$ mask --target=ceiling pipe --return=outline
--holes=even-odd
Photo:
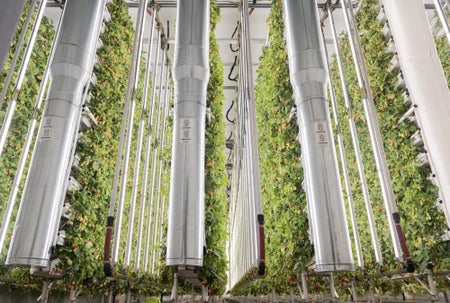
[[[193,266],[198,267],[203,265],[203,252],[205,243],[204,216],[204,172],[206,95],[209,76],[209,0],[179,0],[177,8],[177,15],[176,38],[173,73],[175,94],[174,99],[174,117],[170,191],[168,217],[168,232],[166,265],[180,268]]]
[[[320,32],[320,22],[318,14],[316,0],[297,1],[293,0],[284,0],[283,4],[290,74],[297,110],[298,123],[300,129],[299,140],[302,147],[302,155],[305,179],[309,218],[315,255],[314,271],[319,272],[350,271],[354,270],[354,264],[344,206],[341,185],[338,172],[337,160],[331,126],[328,101],[326,99],[326,87],[327,71],[325,65]]]

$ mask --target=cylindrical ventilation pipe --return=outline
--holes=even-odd
[[[88,83],[94,60],[106,0],[68,0],[66,5],[52,63],[50,68],[52,80],[36,144],[31,162],[17,219],[7,258],[5,264],[20,264],[41,267],[48,266],[51,250],[57,231],[68,179],[70,171],[70,162],[77,133],[82,109],[82,94],[84,86]]]
[[[438,182],[448,226],[450,227],[450,163],[448,159],[450,152],[449,130],[450,126],[450,93],[436,49],[433,37],[427,20],[422,1],[418,0],[397,0],[395,1],[383,1],[384,9],[397,50],[401,68],[410,95],[415,107],[415,114],[419,123],[431,165],[437,177]]]
[[[315,261],[314,268],[316,272],[352,271],[354,267],[340,181],[338,173],[337,162],[334,143],[331,131],[328,103],[326,99],[326,70],[323,55],[323,47],[320,36],[319,20],[316,1],[312,0],[297,1],[293,0],[284,0],[283,5],[285,18],[290,74],[296,102],[298,122],[300,129],[300,139],[305,177],[309,217],[315,253]]]
[[[174,66],[173,70],[175,94],[174,101],[174,115],[173,138],[171,169],[171,181],[168,220],[167,258],[165,263],[169,266],[202,266],[203,261],[204,237],[204,177],[206,90],[209,77],[209,0],[179,0],[177,5],[177,19]]]

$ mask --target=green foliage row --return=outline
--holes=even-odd
[[[32,55],[18,99],[15,112],[5,146],[2,154],[0,158],[0,214],[3,215],[3,210],[9,198],[9,194],[16,171],[16,167],[20,157],[23,142],[24,142],[28,127],[28,123],[31,119],[38,92],[49,53],[54,34],[53,26],[48,18],[44,17],[42,20],[40,30],[36,39],[35,50]],[[0,122],[4,119],[9,102],[10,102],[14,84],[18,75],[19,66],[24,54],[22,53],[18,61],[18,65],[13,75],[11,84],[7,92],[0,114]],[[8,72],[10,68],[13,55],[13,52],[10,52],[0,76],[0,83],[4,84]],[[12,51],[17,48],[19,31],[15,37],[11,46]],[[23,14],[18,28],[21,28],[26,16]],[[30,37],[31,29],[29,29],[26,37]],[[30,7],[27,4],[26,8]],[[1,88],[3,91],[3,84]]]
[[[403,89],[397,87],[397,71],[389,72],[390,62],[394,54],[386,52],[388,40],[382,33],[382,26],[375,20],[378,13],[376,9],[377,1],[366,1],[362,6],[362,11],[357,16],[358,30],[363,33],[361,40],[374,100],[395,196],[402,222],[402,226],[414,261],[422,271],[429,262],[439,263],[438,259],[445,256],[445,246],[440,237],[445,229],[445,221],[442,213],[438,212],[434,205],[437,198],[437,188],[427,179],[431,172],[429,167],[418,165],[417,156],[422,151],[413,145],[411,137],[418,129],[416,124],[408,120],[397,123],[409,108],[402,98]],[[380,189],[362,104],[347,38],[343,36],[341,46],[342,58],[352,104],[353,117],[357,126],[370,196],[381,246],[385,269],[394,269],[398,265],[393,253]],[[341,128],[346,149],[347,159],[352,188],[357,189],[352,192],[357,214],[363,214],[365,209],[356,164],[353,158],[353,147],[351,143],[350,131],[347,123],[342,123]],[[358,215],[357,221],[360,231],[366,271],[370,272],[378,268],[371,248],[369,231],[363,227],[367,226],[367,217]],[[347,118],[347,112],[345,108],[336,65],[331,68],[336,90],[340,118]]]
[[[99,127],[85,130],[82,138],[77,145],[77,154],[81,157],[80,168],[75,178],[84,187],[66,199],[71,205],[74,217],[65,223],[66,237],[65,246],[58,248],[57,257],[61,259],[58,269],[64,274],[62,279],[58,280],[52,288],[65,293],[71,286],[81,290],[88,295],[109,291],[110,282],[104,278],[103,267],[103,248],[105,229],[105,222],[109,205],[120,131],[120,125],[125,97],[133,37],[133,26],[124,0],[113,0],[108,7],[112,21],[106,24],[105,31],[101,36],[104,45],[98,52],[99,62],[96,67],[97,84],[90,89],[92,96],[89,107],[99,122]],[[211,76],[208,86],[207,102],[212,112],[212,120],[207,123],[206,138],[206,202],[205,214],[207,250],[200,278],[208,283],[211,294],[220,294],[225,291],[227,263],[226,258],[227,217],[225,159],[223,148],[225,144],[225,127],[222,117],[223,97],[223,64],[220,58],[219,47],[215,39],[214,29],[221,15],[218,7],[214,1],[211,5],[210,63]],[[21,144],[26,128],[26,123],[29,119],[40,79],[28,76],[26,85],[22,93],[18,109],[19,116],[14,123],[15,134],[9,138],[6,151],[1,159],[6,165],[0,165],[3,178],[1,184],[2,202],[7,200]],[[30,66],[31,74],[39,78],[43,71],[52,37],[48,36],[49,31],[44,20],[43,33],[37,41],[44,51],[37,52]],[[39,287],[38,279],[32,277],[33,285]],[[28,274],[21,271],[22,283]],[[9,275],[19,276],[15,269]],[[149,281],[147,277],[141,277],[141,282]],[[138,284],[134,290],[142,291]],[[168,183],[167,175],[164,182]],[[166,158],[170,156],[164,152]],[[154,291],[147,289],[147,293]],[[86,288],[89,283],[92,287]]]
[[[204,258],[203,267],[200,274],[201,278],[207,281],[210,293],[215,294],[223,294],[227,281],[227,265],[226,250],[227,228],[227,201],[226,192],[227,178],[225,170],[225,166],[226,160],[224,151],[225,141],[225,124],[222,113],[224,100],[223,87],[224,79],[223,81],[224,70],[223,63],[220,57],[219,46],[216,40],[214,32],[216,26],[220,19],[220,10],[215,1],[211,1],[210,6],[210,42],[209,47],[210,73],[210,77],[207,89],[207,105],[210,109],[212,118],[206,125],[205,154],[205,227],[207,252]]]
[[[103,249],[105,230],[105,224],[110,202],[112,184],[119,140],[120,129],[128,75],[131,50],[133,39],[133,25],[127,11],[127,7],[122,0],[115,0],[109,4],[108,8],[112,20],[106,24],[104,33],[100,37],[103,42],[103,47],[98,50],[99,63],[96,69],[97,84],[90,89],[92,96],[89,107],[99,122],[99,126],[85,131],[81,141],[77,145],[77,153],[80,157],[80,170],[76,176],[77,181],[84,187],[80,190],[75,192],[73,196],[68,197],[68,201],[71,205],[74,216],[73,220],[66,223],[66,230],[67,234],[65,246],[60,248],[58,256],[62,261],[62,271],[70,274],[66,276],[65,283],[74,284],[77,289],[87,284],[100,286],[105,283],[103,269]],[[102,289],[94,287],[88,291],[96,292]]]
[[[2,154],[0,158],[0,214],[2,218],[9,198],[10,192],[16,173],[17,166],[33,112],[40,86],[54,36],[54,31],[52,21],[45,17],[42,20],[35,44],[35,47],[30,59],[26,74],[17,101],[15,112]],[[13,268],[4,266],[7,250],[15,220],[15,215],[13,214],[3,249],[0,253],[0,277],[7,280],[19,281],[21,287],[36,287],[41,279],[30,277],[27,270],[23,268]],[[11,100],[12,93],[24,54],[23,50],[19,57],[18,64],[14,71],[11,84],[8,88],[4,103],[0,113],[0,121],[3,122],[7,108]],[[1,89],[3,89],[8,71],[11,67],[13,56],[13,51],[11,51],[8,56],[0,76]],[[16,31],[10,50],[16,50],[20,33],[20,31]],[[19,30],[22,28],[26,17],[26,13],[30,5],[27,3],[18,26]],[[19,186],[19,194],[16,199],[15,208],[17,210],[20,199],[20,192],[23,190],[23,181]],[[25,37],[25,42],[31,36],[31,29],[29,28]]]
[[[281,1],[273,1],[268,23],[269,39],[261,57],[256,89],[261,179],[266,220],[266,243],[268,271],[267,278],[248,287],[244,292],[257,294],[269,293],[272,288],[278,293],[288,294],[289,287],[295,284],[301,272],[306,270],[311,258],[308,236],[308,224],[305,209],[305,195],[301,188],[303,174],[299,164],[300,150],[296,138],[298,130],[295,124],[287,119],[294,102],[289,77],[285,43],[283,39],[283,26]],[[375,20],[378,12],[375,8],[378,1],[365,1],[357,17],[363,51],[368,71],[387,159],[404,232],[414,261],[421,272],[432,263],[436,271],[448,268],[448,253],[440,237],[445,229],[445,218],[434,206],[437,196],[437,189],[428,179],[431,172],[428,166],[420,166],[416,158],[420,150],[412,144],[411,136],[419,129],[412,121],[397,122],[408,109],[402,98],[403,90],[396,87],[397,71],[389,72],[389,62],[394,54],[386,53],[387,39],[382,33],[382,26]],[[348,123],[341,121],[341,131],[343,137],[364,258],[364,271],[358,270],[356,274],[338,275],[340,293],[348,291],[347,282],[359,274],[376,273],[380,270],[396,270],[401,266],[394,256],[379,182],[355,71],[347,38],[343,35],[341,42],[344,70],[353,107],[353,117],[357,127],[366,176],[384,263],[381,268],[375,261],[364,203]],[[417,283],[404,281],[394,282],[385,278],[373,278],[357,285],[358,291],[365,293],[370,286],[374,292],[423,291]],[[337,94],[338,112],[342,121],[346,121],[347,114],[339,81],[336,62],[330,67]],[[309,284],[311,292],[320,292],[327,280],[310,275]],[[445,71],[448,64],[447,49],[441,47],[440,52]]]
[[[297,140],[298,128],[294,121],[289,121],[289,114],[294,103],[292,90],[289,78],[288,62],[283,34],[284,29],[281,0],[272,1],[272,7],[267,22],[269,30],[268,46],[264,47],[260,62],[255,90],[256,96],[257,127],[258,131],[262,197],[265,220],[266,255],[267,277],[254,283],[247,291],[254,293],[269,293],[273,287],[279,293],[288,293],[289,277],[301,272],[311,260],[311,251],[307,233],[308,227],[305,193],[301,189],[303,174],[299,161],[301,153]]]

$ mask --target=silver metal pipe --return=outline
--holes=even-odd
[[[158,65],[163,63],[163,54],[159,55],[160,50],[159,46],[161,42],[161,34],[158,30],[158,38],[156,54],[155,59],[155,64],[152,83],[152,93],[148,124],[148,130],[146,142],[146,150],[145,161],[144,165],[145,169],[144,173],[145,179],[145,185],[147,188],[148,180],[148,171],[151,164],[150,159],[153,159],[152,155],[153,151],[152,144],[152,130],[154,126],[153,122],[154,110],[156,99],[156,95],[157,89],[156,84],[158,73]],[[149,250],[150,244],[151,221],[151,217],[153,205],[150,203],[152,198],[148,198],[149,203],[148,204],[149,206],[147,223],[146,228],[147,228],[146,232],[144,252],[144,263],[143,267],[145,273],[148,267]],[[153,180],[150,180],[151,184],[149,188],[142,189],[144,194],[142,198],[147,200],[147,195],[150,195],[153,190]]]
[[[346,79],[342,62],[336,28],[335,26],[333,13],[329,7],[328,12],[336,57],[341,83],[347,115],[352,141],[354,151],[360,180],[367,214],[372,243],[374,250],[376,260],[379,265],[383,265],[383,262],[375,223],[373,213],[365,172],[364,165],[362,159],[358,135],[355,123],[353,117],[351,100],[350,99]]]
[[[436,9],[437,12],[443,28],[446,34],[447,38],[447,41],[450,45],[450,27],[447,18],[440,0],[434,0],[435,5]],[[0,107],[1,109],[1,105]]]
[[[136,97],[138,81],[140,69],[140,64],[143,41],[144,26],[146,13],[147,0],[141,0],[139,8],[135,34],[134,39],[132,57],[130,67],[125,104],[130,106],[128,112],[124,111],[124,115],[128,115],[126,123],[126,132],[125,136],[126,140],[124,146],[121,175],[120,177],[121,181],[118,202],[117,217],[114,236],[113,247],[112,260],[114,264],[118,261],[119,254],[123,212],[127,187],[128,168],[132,138],[134,115],[136,103]],[[124,263],[124,267],[129,267],[129,259],[125,258]],[[126,250],[128,245],[130,244],[126,244]]]
[[[17,46],[12,59],[3,87],[0,99],[0,110],[2,109],[5,98],[13,75],[16,68],[16,65],[23,46],[27,31],[32,19],[37,2],[37,0],[33,0],[30,5],[30,7],[28,12],[27,17],[22,27]],[[0,61],[2,59],[0,54]],[[14,1],[16,0],[11,0]]]
[[[133,231],[135,227],[135,212],[137,195],[139,182],[140,170],[140,164],[142,147],[142,143],[144,132],[145,119],[147,100],[142,98],[141,114],[138,133],[138,139],[136,147],[136,152],[133,175],[133,181],[131,191],[131,197],[129,209],[128,226],[126,243],[125,252],[125,259],[124,263],[125,267],[129,267],[132,251],[131,253],[132,247],[136,244],[133,241]],[[144,33],[143,26],[145,23],[145,17],[147,14],[147,9],[145,9],[142,16],[138,16],[142,18],[142,28],[140,28],[140,44],[139,46],[142,50],[143,42],[143,35]],[[136,73],[135,86],[134,90],[137,90],[138,79]],[[139,65],[135,67],[137,71],[140,68]],[[144,82],[144,86],[148,86],[148,82]],[[137,263],[133,266],[137,269]],[[147,62],[147,66],[149,66],[149,62]]]
[[[323,47],[320,36],[319,20],[316,1],[312,0],[297,1],[291,0],[285,0],[283,3],[291,80],[297,107],[297,116],[300,129],[300,143],[302,147],[302,154],[305,178],[307,182],[307,200],[315,254],[315,272],[352,271],[354,267],[340,181],[338,171],[334,142],[331,132],[328,104],[326,97],[326,70],[323,58]]]
[[[146,68],[142,98],[142,103],[141,118],[140,122],[138,148],[142,145],[144,130],[143,130],[146,117],[148,114],[147,102],[150,79],[152,68],[156,70],[156,57],[152,65],[153,51],[154,47],[159,48],[159,43],[155,44],[153,39],[156,23],[156,11],[153,7],[151,11],[152,17],[147,54]],[[142,186],[141,190],[140,209],[136,250],[135,263],[135,273],[140,268],[141,252],[142,242],[143,236],[146,205],[146,195],[148,178],[148,161],[144,162],[144,168]],[[140,161],[141,153],[140,151],[136,158],[136,162]],[[147,152],[145,158],[147,160]],[[138,172],[139,168],[137,168]]]
[[[166,266],[202,266],[203,261],[204,237],[204,173],[206,93],[209,76],[209,0],[178,0],[175,54],[173,73],[175,89],[173,138],[171,172],[167,249]]]
[[[159,151],[158,176],[158,183],[157,188],[158,198],[157,203],[160,209],[158,219],[156,222],[155,237],[154,246],[155,250],[154,257],[152,263],[154,264],[153,267],[155,267],[157,261],[156,257],[156,253],[161,246],[162,233],[163,219],[165,215],[165,195],[161,192],[162,187],[162,183],[163,177],[166,171],[166,168],[163,162],[162,152],[164,148],[165,137],[164,137],[166,125],[167,115],[168,117],[169,98],[170,92],[168,86],[169,79],[170,75],[169,67],[168,65],[166,74],[165,85],[164,102],[161,114],[162,125],[161,125],[157,142],[159,146]],[[159,275],[159,267],[156,267],[156,275]]]
[[[264,239],[262,230],[263,226],[263,219],[260,223],[257,219],[262,219],[262,203],[256,123],[256,118],[251,56],[249,10],[248,1],[242,1],[239,31],[239,68],[238,93],[236,120],[233,131],[235,144],[233,154],[233,171],[231,183],[231,191],[229,219],[229,231],[230,235],[228,253],[230,260],[230,269],[228,287],[232,291],[244,278],[250,280],[263,275],[265,270],[265,264]]]
[[[370,87],[364,60],[354,18],[350,1],[344,0],[344,18],[349,37],[351,49],[359,85],[362,93],[363,104],[366,117],[378,174],[380,180],[384,203],[387,214],[390,232],[396,258],[400,260],[402,258],[398,236],[395,228],[395,224],[391,214],[398,213],[395,201],[389,172],[386,161],[383,144],[373,101],[372,93]]]
[[[103,13],[106,1],[78,0],[69,0],[66,4],[62,21],[61,31],[58,35],[54,57],[50,68],[52,80],[30,167],[12,239],[6,260],[6,264],[20,264],[41,267],[48,266],[51,250],[58,228],[67,182],[70,171],[70,162],[76,139],[82,107],[82,97],[83,89],[89,81],[92,70]]]
[[[150,274],[154,274],[155,247],[157,235],[158,221],[160,207],[159,202],[159,198],[160,178],[157,179],[156,188],[154,182],[157,177],[157,167],[159,170],[159,160],[157,164],[157,159],[160,152],[159,147],[158,140],[160,140],[159,133],[161,126],[160,119],[161,121],[161,116],[165,102],[165,97],[161,98],[162,94],[163,81],[167,76],[167,70],[166,65],[168,68],[165,58],[166,52],[163,52],[163,56],[161,68],[161,76],[159,80],[158,105],[154,130],[154,148],[152,166],[152,186],[153,190],[151,196],[152,204],[154,203],[156,208],[155,211],[153,223],[153,233],[151,257],[151,265]],[[153,202],[156,195],[156,203]]]
[[[169,114],[169,108],[171,96],[171,88],[168,84],[168,78],[166,84],[167,89],[167,93],[165,102],[164,115],[163,125],[161,134],[160,147],[161,150],[164,150],[166,145],[168,145],[170,138],[166,135],[167,125],[167,121]],[[161,205],[161,223],[159,226],[159,234],[157,244],[160,248],[163,238],[163,234],[164,218],[166,214],[166,194],[161,197],[162,200]],[[163,162],[163,158],[160,158],[160,165],[163,169],[163,175],[166,175],[167,171],[167,164]],[[159,276],[160,272],[160,267],[157,267],[156,275]]]
[[[141,108],[141,114],[138,132],[138,140],[136,146],[135,162],[134,163],[133,180],[131,192],[131,198],[129,210],[128,226],[125,255],[125,261],[129,264],[131,256],[131,249],[135,244],[133,240],[133,231],[135,227],[135,213],[137,194],[139,190],[140,172],[141,163],[142,143],[144,138],[145,118],[147,110],[147,102],[148,80],[150,67],[151,49],[152,51],[153,26],[151,29],[151,38],[149,42],[149,49],[148,60],[146,63],[146,68],[144,84],[144,89]],[[153,13],[151,25],[154,25],[156,13]],[[139,269],[137,261],[134,265],[135,272]],[[141,239],[137,237],[136,241],[140,244]],[[138,222],[138,228],[141,229],[140,220]],[[143,34],[144,30],[142,30],[142,35],[141,39],[143,39]],[[141,208],[141,216],[143,216],[143,211]],[[147,8],[144,14],[147,15]],[[145,24],[145,17],[142,23]],[[136,253],[140,251],[137,249]],[[143,40],[140,41],[141,45]],[[136,85],[138,82],[136,79]],[[137,86],[134,88],[137,89]]]
[[[243,1],[242,20],[242,33],[245,40],[243,52],[245,50],[246,60],[246,87],[244,91],[247,99],[248,107],[248,116],[246,120],[248,124],[247,138],[249,172],[251,179],[251,183],[250,194],[252,206],[250,218],[250,222],[252,222],[253,242],[252,248],[253,250],[252,254],[254,262],[257,262],[257,266],[263,266],[265,260],[261,260],[262,254],[265,253],[261,251],[264,245],[264,239],[260,239],[260,228],[261,222],[258,221],[258,216],[262,217],[262,199],[260,179],[258,144],[258,140],[256,126],[256,113],[255,109],[256,105],[254,94],[251,47],[250,36],[249,5],[248,1]],[[258,273],[262,275],[262,272]]]
[[[50,77],[50,67],[55,51],[55,43],[58,37],[56,36],[53,43],[44,73],[37,100],[34,106],[34,110],[30,124],[28,128],[25,141],[22,150],[10,193],[7,205],[4,213],[0,230],[0,251],[2,251],[4,242],[14,208],[14,207],[19,190],[28,157],[29,152],[32,145],[39,112],[42,104],[47,87],[48,81]],[[57,31],[56,32],[57,36],[60,31],[62,14],[61,14]]]
[[[11,124],[12,118],[14,114],[18,99],[26,73],[28,66],[34,47],[38,33],[41,22],[43,17],[46,4],[47,0],[42,0],[39,6],[36,18],[27,47],[26,48],[23,61],[22,62],[16,82],[11,98],[11,100],[7,108],[0,132],[0,156],[1,156],[9,129]]]
[[[155,115],[155,119],[154,123],[149,131],[153,132],[152,133],[152,140],[151,159],[152,157],[151,168],[150,184],[148,202],[150,206],[148,221],[149,230],[147,231],[147,235],[146,242],[150,248],[154,246],[153,237],[156,229],[156,223],[154,218],[156,218],[157,205],[154,198],[157,194],[156,189],[156,170],[157,162],[156,164],[157,156],[157,132],[159,125],[159,117],[161,102],[160,95],[161,97],[162,81],[165,70],[165,66],[164,62],[166,53],[161,51],[161,60],[159,68],[159,87],[155,81],[155,89],[154,93],[155,101],[157,106]],[[149,266],[152,267],[152,259],[153,249],[151,249],[149,258],[150,262]],[[153,274],[152,268],[150,274]]]
[[[362,252],[358,229],[358,227],[354,205],[353,197],[347,164],[345,148],[341,130],[339,114],[338,111],[334,85],[331,78],[331,72],[328,73],[329,88],[331,99],[331,105],[332,105],[334,121],[337,132],[337,136],[339,151],[341,162],[345,186],[349,208],[350,217],[352,222],[352,226],[353,234],[357,256],[358,262],[358,266],[362,269],[364,269],[364,260]],[[332,28],[331,30],[335,32],[334,24],[331,18],[332,14],[331,8],[328,6],[328,13],[330,17],[330,21],[332,24]],[[325,54],[324,58],[327,63],[328,70],[330,70],[330,65],[328,59],[328,54],[326,46],[325,47]],[[335,48],[338,42],[334,40]],[[340,56],[336,52],[336,57]],[[323,34],[323,41],[325,38]]]

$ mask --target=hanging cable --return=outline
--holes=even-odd
[[[365,113],[369,128],[369,132],[380,182],[390,230],[391,238],[393,245],[396,258],[400,261],[402,259],[401,252],[402,251],[407,263],[407,272],[414,272],[415,266],[410,255],[400,223],[400,218],[394,196],[392,185],[384,151],[383,144],[374,106],[372,93],[369,84],[369,80],[362,52],[361,44],[359,38],[351,4],[349,0],[344,0],[343,10],[345,23],[349,36],[350,44],[358,81],[362,94],[362,99]]]
[[[28,66],[34,47],[40,26],[44,13],[47,1],[48,0],[42,0],[39,5],[39,6],[35,22],[31,34],[19,72],[13,92],[11,96],[11,100],[7,108],[5,116],[3,120],[2,126],[0,130],[0,156],[1,156],[6,139],[15,110],[18,99],[26,73]]]
[[[345,105],[347,112],[347,116],[351,134],[352,142],[359,174],[364,199],[372,242],[377,263],[382,267],[383,262],[375,223],[373,213],[364,167],[362,159],[360,146],[356,126],[353,117],[351,100],[350,99],[346,81],[342,62],[334,19],[333,12],[329,6],[327,8],[329,17],[336,56],[336,61],[338,66]]]
[[[237,66],[237,62],[238,56],[234,56],[234,61],[227,76],[230,81],[237,82],[237,75],[234,77],[232,77],[233,72],[236,66]]]
[[[235,36],[238,31],[238,30],[240,27],[240,22],[238,21],[233,33],[231,36],[231,39],[234,39]],[[240,52],[239,51],[239,47],[236,49],[233,48],[233,44],[231,43],[229,44],[230,50],[234,53]]]
[[[232,110],[235,103],[235,100],[232,100],[231,104],[228,109],[225,116],[226,116],[226,120],[231,123],[234,124],[235,124],[236,119],[235,117],[232,121],[229,116],[229,115],[231,111]]]

